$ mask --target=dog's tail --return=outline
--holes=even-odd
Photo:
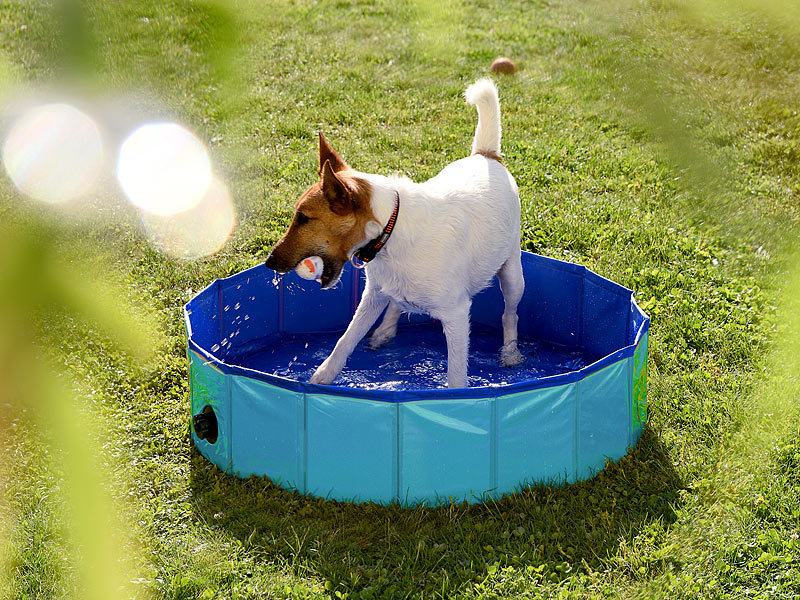
[[[477,81],[468,87],[464,93],[467,103],[477,106],[478,116],[478,122],[472,147],[472,154],[482,154],[499,159],[500,155],[501,130],[500,107],[497,88],[491,79],[486,78]]]

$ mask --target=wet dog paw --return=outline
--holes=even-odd
[[[383,331],[383,332],[378,329],[369,339],[368,343],[368,347],[373,350],[378,349],[383,346],[388,342],[395,337],[396,332],[390,331]]]
[[[502,346],[500,353],[500,362],[502,366],[509,367],[513,367],[518,365],[525,361],[525,357],[518,349],[516,341],[514,341]]]
[[[309,383],[323,385],[330,385],[336,377],[338,373],[328,368],[326,364],[322,364],[309,379]]]

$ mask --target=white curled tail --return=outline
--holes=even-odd
[[[467,88],[464,93],[467,103],[477,106],[478,116],[478,122],[472,147],[472,154],[479,154],[500,156],[501,129],[500,112],[500,107],[497,88],[491,79],[485,78],[474,83]]]

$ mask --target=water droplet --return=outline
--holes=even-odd
[[[224,311],[228,312],[227,311],[229,310],[230,306],[231,305],[227,305],[224,307]]]
[[[218,344],[214,344],[211,349],[212,352],[216,352],[220,349],[220,345]]]
[[[247,319],[248,321],[250,317],[248,316],[250,315],[245,315],[244,318],[245,322]]]
[[[234,307],[234,310],[239,310],[240,306],[240,304],[241,303],[237,302]]]

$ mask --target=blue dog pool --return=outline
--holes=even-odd
[[[278,485],[297,492],[343,501],[433,505],[460,501],[479,502],[536,483],[558,484],[591,478],[610,460],[620,459],[637,443],[646,420],[646,368],[649,319],[637,305],[631,291],[575,264],[523,252],[526,289],[518,310],[520,347],[527,360],[513,369],[499,365],[503,300],[496,282],[473,299],[468,389],[446,389],[446,342],[439,324],[424,316],[403,317],[397,337],[379,350],[370,350],[362,340],[333,386],[305,383],[348,325],[364,287],[363,273],[347,266],[336,289],[325,291],[291,273],[282,277],[261,265],[212,283],[185,306],[191,388],[192,437],[201,454],[224,471],[242,477],[266,475]]]

